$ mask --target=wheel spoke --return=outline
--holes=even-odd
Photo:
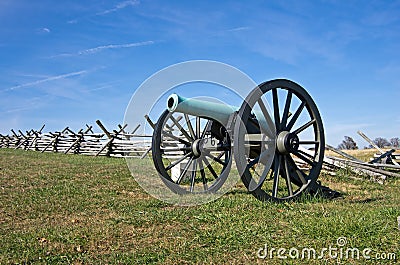
[[[287,158],[287,156],[284,156],[284,161],[283,165],[284,169],[286,183],[288,190],[288,194],[289,196],[293,196],[293,192],[290,178],[289,169]]]
[[[217,162],[224,166],[228,165],[223,161],[220,159],[225,152],[223,152],[217,157],[216,157],[209,152],[205,151],[207,152],[204,152],[204,154],[212,159]]]
[[[200,139],[204,139],[207,131],[209,128],[211,124],[211,120],[207,120],[207,122],[202,133],[201,134]]]
[[[203,184],[204,190],[204,191],[208,190],[206,175],[205,174],[203,165],[202,160],[203,159],[199,159],[199,163],[201,176]]]
[[[312,153],[312,151],[302,148],[299,148],[297,151],[302,154],[311,159],[314,160],[315,154]]]
[[[265,127],[267,127],[262,129],[267,130],[268,136],[271,137],[272,137],[274,133],[272,132],[270,128],[273,128],[274,124],[273,123],[266,107],[264,103],[261,98],[257,101],[259,105],[265,119],[267,123]]]
[[[178,128],[181,132],[188,140],[192,142],[194,141],[193,139],[186,131],[176,119],[171,115],[170,118]]]
[[[281,155],[276,154],[274,160],[274,173],[273,177],[274,181],[273,182],[272,197],[277,197],[279,182],[279,172],[281,161]]]
[[[256,175],[260,177],[262,176],[255,170],[256,169],[251,168]],[[251,182],[250,185],[252,185]],[[251,191],[251,186],[250,189]],[[256,186],[255,188],[257,188]]]
[[[288,93],[286,99],[284,110],[281,123],[281,129],[286,128],[286,126],[287,120],[289,116],[289,112],[292,98],[292,91],[288,91]]]
[[[180,174],[179,178],[178,178],[176,183],[179,184],[180,184],[183,178],[186,174],[188,170],[190,165],[192,164],[194,157],[192,157],[194,156],[190,157],[188,162],[185,166],[181,173]]]
[[[298,183],[294,183],[300,187],[302,183],[303,185],[308,183],[305,177],[303,172],[298,168],[295,162],[291,156],[289,155],[286,156],[287,160],[287,163],[292,169],[296,175],[296,176],[292,176],[295,178],[297,176],[297,179],[295,179],[296,181],[300,180],[300,182]]]
[[[276,88],[273,88],[272,91],[273,100],[274,116],[276,130],[279,132],[281,130],[280,125],[280,121],[279,106],[277,90]]]
[[[265,163],[265,159],[269,153],[270,150],[264,150],[261,154],[248,163],[247,168],[250,168],[254,166],[255,164],[259,163],[263,163],[263,164]]]
[[[193,160],[193,169],[191,177],[190,193],[191,192],[193,192],[194,188],[195,181],[197,168],[197,161],[195,160]]]
[[[321,142],[312,140],[308,140],[306,141],[299,141],[299,144],[302,145],[308,145],[313,144],[317,145]]]
[[[229,162],[230,157],[230,153],[226,150],[224,151],[225,155],[225,164],[228,164]]]
[[[314,167],[316,163],[316,162],[310,159],[307,154],[299,150],[297,150],[293,152],[293,154],[308,164]]]
[[[254,180],[252,179],[249,186],[249,191],[253,191],[262,186],[267,176],[269,171],[270,171],[270,167],[265,166],[261,175],[255,170],[254,169],[254,173],[259,177],[259,179],[258,183],[254,185]]]
[[[181,157],[177,160],[176,160],[164,169],[167,171],[170,170],[170,169],[178,164],[188,157],[194,154],[191,153],[193,152],[190,152]]]
[[[313,119],[297,129],[293,131],[294,134],[298,134],[306,129],[312,125],[316,123],[316,119]]]
[[[161,148],[160,150],[165,153],[166,152],[184,151],[190,151],[191,149],[191,147],[171,147],[173,148],[169,147],[171,148]]]
[[[218,177],[218,176],[215,171],[212,167],[208,162],[206,158],[205,157],[201,157],[202,160],[203,158],[203,162],[206,164],[206,168],[207,167],[214,177],[216,180]]]
[[[196,136],[193,129],[190,119],[188,115],[189,114],[184,114],[185,119],[188,126],[189,131],[192,138],[192,139],[196,139]]]
[[[192,145],[189,142],[180,138],[179,137],[172,134],[163,130],[162,133],[162,134],[171,138],[175,140],[179,141],[179,142],[189,146]]]
[[[167,122],[165,125],[168,129],[172,131],[176,124],[172,123],[172,125],[168,125]],[[178,121],[179,123],[182,118],[182,116],[178,116],[176,119],[177,123]],[[171,115],[172,117],[172,114]]]
[[[196,115],[196,134],[197,138],[200,138],[200,132],[201,134],[200,130],[201,131],[200,125],[201,127],[201,122],[200,117],[197,117]]]
[[[302,111],[306,104],[306,103],[307,102],[303,101],[294,114],[290,120],[289,124],[287,125],[286,130],[290,131],[299,117]]]

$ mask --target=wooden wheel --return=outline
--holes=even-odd
[[[166,110],[160,117],[156,124],[153,134],[152,141],[152,157],[155,167],[164,183],[174,192],[178,194],[193,193],[202,193],[215,192],[220,189],[228,176],[231,164],[231,149],[230,138],[226,130],[221,124],[214,120],[185,114],[170,112]]]
[[[234,153],[236,164],[244,184],[255,197],[261,200],[272,200],[276,201],[289,200],[298,196],[317,180],[323,163],[325,141],[322,120],[316,105],[306,90],[299,85],[291,81],[283,79],[278,79],[263,83],[257,87],[249,94],[239,110],[234,127]],[[272,110],[268,111],[268,106],[272,106]]]

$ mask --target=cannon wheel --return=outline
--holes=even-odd
[[[249,94],[239,110],[235,123],[234,134],[234,156],[242,181],[252,194],[259,200],[285,201],[295,198],[312,185],[318,178],[323,162],[325,142],[323,124],[316,105],[306,90],[299,85],[291,81],[283,79],[276,79],[261,84]],[[245,141],[249,134],[247,124],[254,122],[255,115],[259,121],[262,114],[271,127],[264,137],[266,141],[261,141],[261,151],[256,154],[251,155],[249,140]],[[272,110],[268,112],[268,106],[272,106]]]
[[[231,149],[230,138],[225,128],[216,121],[204,118],[178,113],[172,113],[166,110],[162,114],[157,122],[153,132],[152,143],[152,157],[155,167],[164,183],[174,192],[178,194],[199,193],[212,193],[220,189],[228,176],[231,164]]]

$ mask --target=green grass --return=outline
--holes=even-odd
[[[400,232],[397,227],[397,218],[400,214],[400,180],[391,178],[385,185],[345,177],[348,172],[339,172],[337,176],[320,176],[321,183],[342,192],[345,196],[341,199],[329,200],[304,196],[298,201],[284,204],[262,203],[249,195],[241,184],[216,201],[196,207],[181,207],[169,205],[152,198],[140,188],[128,170],[124,159],[32,152],[0,149],[0,264],[143,264],[147,263],[186,264],[190,263],[223,264],[261,263],[276,264],[336,264],[337,260],[325,255],[324,259],[278,259],[275,251],[274,258],[259,259],[255,253],[266,245],[270,248],[313,248],[319,251],[323,248],[337,247],[336,241],[340,237],[347,237],[345,248],[372,248],[371,257],[378,253],[395,253],[398,260],[382,260],[382,264],[394,264],[400,260]],[[152,167],[149,160],[137,160],[137,177],[148,174]],[[343,264],[359,264],[380,262],[352,259],[342,259]]]

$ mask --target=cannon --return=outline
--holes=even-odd
[[[216,193],[226,181],[233,165],[236,165],[237,172],[246,188],[258,199],[264,201],[284,201],[293,199],[315,187],[323,162],[325,142],[322,119],[315,103],[305,89],[295,82],[285,79],[276,79],[260,84],[251,91],[240,106],[235,106],[193,98],[188,99],[176,94],[170,95],[167,100],[167,108],[160,116],[154,128],[152,139],[152,157],[154,165],[164,183],[174,192],[179,194],[196,193]]]

